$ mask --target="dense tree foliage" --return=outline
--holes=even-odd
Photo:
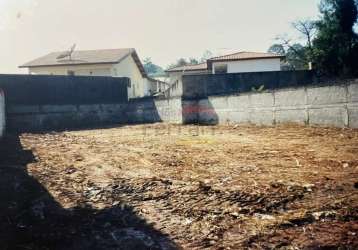
[[[354,30],[354,26],[357,21],[358,12],[357,9],[357,2],[353,0],[322,0],[320,7],[320,11],[322,15],[322,19],[316,22],[317,30],[317,35],[313,42],[313,60],[317,68],[323,73],[328,75],[351,76],[358,76],[358,37]]]
[[[319,7],[322,15],[319,21],[304,20],[293,23],[293,28],[299,32],[300,36],[304,39],[304,43],[293,42],[285,36],[278,38],[278,42],[269,48],[269,52],[277,53],[286,55],[286,63],[283,65],[285,69],[307,69],[310,62],[312,62],[316,70],[321,73],[330,76],[339,76],[343,77],[358,76],[358,36],[353,28],[357,22],[358,12],[358,3],[354,0],[322,0]]]
[[[268,50],[268,52],[283,55],[287,56],[286,57],[286,58],[282,65],[282,70],[299,70],[308,69],[308,65],[309,61],[307,57],[307,48],[299,43],[296,43],[288,46],[283,44],[278,43],[271,46]]]
[[[183,58],[179,58],[176,62],[169,65],[168,67],[169,69],[171,68],[188,65],[192,65],[206,62],[209,59],[213,57],[213,55],[211,51],[207,50],[205,50],[201,58],[194,58],[192,57],[187,59]]]
[[[312,60],[313,49],[312,46],[312,40],[314,36],[316,30],[314,21],[308,19],[306,20],[302,20],[292,23],[292,27],[300,34],[300,37],[303,42],[294,42],[286,36],[280,36],[276,38],[277,43],[273,45],[269,48],[268,52],[286,55],[286,59],[283,65],[283,70],[300,70],[309,68],[309,64]]]
[[[151,58],[145,58],[143,61],[143,65],[147,74],[151,75],[155,75],[162,74],[164,73],[163,67],[162,69],[160,66],[154,64],[151,60]]]

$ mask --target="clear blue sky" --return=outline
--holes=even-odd
[[[26,71],[18,69],[17,66],[42,55],[54,51],[65,50],[76,42],[79,49],[97,49],[131,47],[136,48],[141,58],[151,57],[154,62],[164,67],[180,57],[200,57],[207,48],[217,54],[222,54],[233,50],[264,51],[274,42],[274,38],[278,35],[286,33],[292,34],[291,22],[302,18],[317,17],[319,0],[164,0],[32,0],[0,0],[0,52],[2,61],[0,65],[0,73],[26,73]]]

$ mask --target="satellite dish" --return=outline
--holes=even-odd
[[[73,44],[70,50],[71,54],[73,53],[76,47],[76,44]]]
[[[76,45],[75,43],[70,49],[70,50],[63,53],[56,57],[58,58],[55,59],[59,60],[64,58],[69,57],[69,60],[73,60],[72,59],[71,57],[75,49]]]

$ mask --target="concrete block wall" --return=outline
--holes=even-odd
[[[128,102],[127,87],[130,82],[130,78],[78,76],[26,75],[6,75],[0,74],[0,89],[3,89],[6,100],[6,112],[7,130],[16,132],[27,131],[57,130],[95,126],[99,126],[107,124],[126,123],[127,119],[124,112]]]
[[[181,97],[174,97],[176,98],[162,99],[156,99],[155,102],[155,106],[161,120],[161,121],[166,122],[177,123],[181,123],[183,122],[182,111],[182,102]]]
[[[282,88],[306,86],[319,83],[324,79],[317,79],[314,71],[274,71],[270,72],[262,72],[219,74],[208,74],[184,75],[181,82],[182,94],[184,99],[197,98],[204,98],[215,95],[232,95],[238,93],[247,93],[252,91],[252,88],[259,89],[262,85],[267,90],[282,89]]]
[[[145,98],[132,99],[130,102],[121,104],[92,104],[74,105],[70,104],[58,105],[13,105],[8,106],[6,112],[9,130],[12,132],[28,132],[72,129],[106,125],[144,123],[164,122],[179,123],[183,123],[182,106],[182,102],[180,97],[176,98],[165,99]]]
[[[146,123],[163,122],[182,123],[182,104],[180,96],[175,98],[166,99],[148,98],[131,99],[129,103],[125,113],[129,123],[135,124],[138,123]]]
[[[5,98],[4,93],[0,88],[0,138],[4,135],[5,131],[6,120],[5,113]]]
[[[227,123],[251,123],[261,125],[271,125],[281,123],[294,123],[329,126],[358,128],[358,80],[353,80],[345,83],[327,86],[310,86],[295,88],[280,89],[262,93],[248,93],[239,95],[211,96],[198,100],[196,104],[198,112],[197,118],[197,122],[206,124]]]
[[[13,105],[7,109],[7,120],[9,129],[14,132],[34,131],[51,130],[61,130],[105,125],[113,124],[126,123],[127,119],[125,115],[126,104],[89,104],[87,105]]]
[[[17,105],[59,105],[74,104],[78,105],[83,104],[125,103],[128,101],[127,88],[130,78],[104,77],[80,76],[67,76],[45,75],[6,75],[0,74],[0,87],[5,93],[8,106]]]
[[[200,112],[205,112],[205,110],[200,111],[199,109],[200,105],[198,101],[196,100],[182,100],[182,123],[185,124],[191,124],[198,123],[199,119],[199,116]]]
[[[192,96],[188,98],[184,96],[173,97],[164,99],[152,97],[133,99],[128,102],[124,102],[119,98],[120,103],[113,104],[93,103],[84,102],[75,104],[68,102],[57,104],[48,102],[40,104],[15,102],[16,92],[10,92],[13,96],[13,102],[6,106],[6,124],[9,131],[28,131],[61,130],[96,126],[133,123],[148,123],[159,122],[208,124],[229,123],[252,123],[262,125],[269,125],[292,122],[304,124],[358,128],[358,80],[352,80],[344,83],[324,85],[308,85],[301,87],[294,87],[269,90],[261,93],[255,92],[209,96]],[[5,129],[4,94],[0,91],[0,133]],[[110,91],[105,92],[109,95]],[[98,99],[89,99],[93,101]]]

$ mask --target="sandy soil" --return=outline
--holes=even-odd
[[[10,201],[15,205],[2,208],[7,217],[0,220],[3,230],[10,227],[18,236],[15,240],[11,232],[2,237],[7,250],[15,246],[23,249],[197,249],[358,249],[358,130],[308,127],[289,125],[274,127],[234,126],[187,126],[156,124],[102,129],[41,134],[21,134],[20,139],[22,151],[31,152],[33,159],[18,163],[25,157],[11,153],[0,166],[2,170],[23,164],[27,173],[17,180],[29,177],[41,194],[30,200],[23,198]],[[23,185],[24,181],[12,181],[6,187]],[[37,197],[47,195],[46,200]],[[11,137],[4,140],[15,140]]]

